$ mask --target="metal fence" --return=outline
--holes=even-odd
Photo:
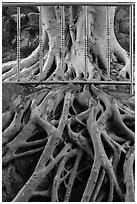
[[[65,5],[81,5],[85,6],[85,19],[84,17],[85,23],[84,41],[84,45],[85,73],[85,80],[73,81],[42,81],[43,56],[43,49],[42,28],[42,21],[41,10],[41,6],[55,5],[55,3],[49,3],[43,2],[39,3],[33,2],[35,3],[17,2],[10,2],[5,2],[1,4],[4,6],[17,6],[17,81],[12,82],[12,81],[7,83],[32,84],[65,84],[69,83],[76,84],[95,84],[116,85],[129,85],[130,87],[130,93],[133,94],[134,84],[135,84],[133,74],[133,67],[134,55],[133,51],[134,41],[133,31],[134,9],[134,4],[133,2],[113,3],[114,2],[106,3],[102,3],[92,2],[88,3],[84,2],[84,4],[82,3],[72,3],[67,2],[58,4],[61,6],[61,62],[63,66],[64,61],[64,57],[65,37]],[[129,81],[115,81],[111,79],[110,74],[111,69],[110,64],[110,39],[111,41],[110,34],[110,14],[111,16],[109,9],[110,6],[129,6],[130,8],[130,32],[129,30],[130,36],[130,40],[129,44],[130,48],[130,57],[131,73],[131,77]],[[88,20],[87,6],[91,5],[98,6],[106,6],[107,12],[107,17],[106,15],[107,23],[107,27],[106,31],[107,39],[107,58],[108,62],[107,69],[107,76],[108,80],[106,81],[86,81],[87,73],[88,42]],[[40,44],[39,60],[40,80],[38,81],[25,81],[25,82],[20,79],[20,64],[21,60],[20,55],[20,34],[21,36],[20,8],[21,6],[25,6],[28,5],[34,5],[39,6],[40,10],[39,17],[39,46]]]

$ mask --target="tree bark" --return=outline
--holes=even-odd
[[[42,80],[49,80],[69,78],[71,77],[80,79],[85,77],[85,53],[85,47],[84,49],[85,37],[84,35],[85,31],[85,6],[80,7],[80,12],[76,13],[78,19],[74,23],[74,15],[72,6],[65,9],[65,26],[64,30],[66,39],[65,46],[63,52],[61,49],[61,6],[52,7],[54,6],[42,6],[41,10],[42,14],[43,47],[44,55],[43,59],[44,63],[42,76]],[[108,48],[107,23],[107,6],[87,6],[88,18],[88,27],[87,25],[88,41],[87,64],[87,80],[100,79],[101,77],[100,69],[107,68],[108,64],[107,62]],[[119,74],[119,78],[122,75],[125,79],[127,72],[130,77],[130,63],[129,59],[128,54],[119,44],[115,36],[114,29],[114,25],[115,7],[109,7],[110,19],[110,26],[109,30],[110,38],[110,52],[111,56],[115,56],[119,59],[124,62],[125,65]],[[21,79],[32,80],[40,80],[40,73],[37,73],[39,69],[37,63],[40,49],[39,45],[38,47],[30,56],[26,58],[21,61]],[[17,66],[16,62],[9,62],[4,64],[2,69],[3,71],[3,81],[13,81],[17,79]],[[66,59],[64,63],[61,67],[61,55]],[[52,67],[54,60],[56,64],[56,68],[53,69]],[[100,67],[98,67],[98,61],[102,62],[101,63]],[[30,76],[27,78],[28,68]],[[38,69],[34,73],[34,69]],[[48,73],[52,73],[49,77]]]

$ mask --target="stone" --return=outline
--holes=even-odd
[[[15,34],[16,32],[16,24],[14,20],[15,19],[13,19],[10,17],[3,17],[2,20],[2,45],[5,46],[9,45],[11,44],[11,40]]]
[[[34,26],[39,27],[39,15],[40,14],[36,13],[32,12],[34,13],[29,13],[28,16],[29,19],[32,24],[32,25],[36,25]]]
[[[3,6],[2,12],[3,16],[9,16],[13,14],[17,14],[17,6],[5,6],[7,7]],[[38,13],[39,11],[37,7],[38,6],[33,5],[31,6],[21,6],[20,12],[26,15],[29,13],[34,12]]]
[[[120,23],[119,27],[119,31],[126,34],[129,34],[130,29],[129,18],[130,17],[128,17],[124,18],[124,20]]]
[[[128,16],[129,10],[129,6],[120,7],[118,6],[116,10],[116,19],[117,21],[121,21],[125,16]]]
[[[129,35],[128,34],[122,33],[119,32],[119,36],[118,34],[117,39],[119,43],[122,47],[123,48],[127,51],[129,52],[129,40],[130,42]]]
[[[3,190],[5,193],[3,195],[3,200],[1,201],[6,202],[10,200],[11,201],[15,196],[21,188],[23,184],[23,181],[19,174],[17,173],[15,167],[13,165],[9,165],[8,167],[3,169],[2,176],[3,186]]]

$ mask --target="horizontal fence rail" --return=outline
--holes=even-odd
[[[110,85],[131,85],[131,82],[129,81],[85,81],[79,80],[77,81],[41,81],[43,82],[37,81],[27,81],[29,82],[24,81],[16,82],[18,84],[95,84]],[[9,81],[11,82],[2,82],[6,84],[9,83],[9,84],[12,83],[16,83],[13,81]],[[133,82],[133,85],[135,85],[135,82]]]
[[[111,3],[103,2],[94,2],[86,3],[88,2],[80,3],[82,2],[77,3],[67,2],[56,3],[40,2],[42,3],[36,2],[27,2],[29,3],[23,2],[2,2],[2,6],[17,6],[17,81],[13,81],[5,82],[3,80],[3,83],[7,83],[28,84],[66,84],[70,83],[75,84],[89,84],[116,85],[129,85],[130,87],[130,93],[133,95],[135,82],[134,81],[134,72],[133,68],[134,54],[133,50],[134,42],[133,30],[134,26],[133,27],[134,13],[134,2],[116,2],[118,3],[110,2]],[[65,47],[65,6],[68,5],[83,5],[84,7],[84,12],[85,16],[84,21],[84,55],[85,73],[84,80],[80,80],[56,81],[46,81],[42,80],[43,74],[43,40],[42,19],[42,14],[41,7],[44,6],[48,6],[51,5],[60,5],[61,7],[61,64],[62,74],[64,69],[64,65]],[[110,9],[109,11],[110,6],[130,6],[130,32],[129,30],[130,36],[130,54],[131,76],[131,80],[129,81],[113,81],[110,77],[111,70],[110,66],[111,62],[110,41],[111,43],[110,32],[110,14],[111,16]],[[86,81],[87,79],[88,56],[88,8],[86,8],[90,5],[97,6],[106,6],[106,29],[107,43],[106,41],[107,47],[107,61],[108,59],[107,68],[107,76],[108,80],[106,81]],[[20,61],[21,63],[20,54],[20,43],[21,27],[20,10],[21,6],[26,6],[28,5],[32,5],[39,6],[39,44],[40,48],[39,55],[39,68],[40,72],[39,77],[39,81],[25,81],[20,79]]]
[[[83,5],[83,6],[87,5],[108,6],[126,6],[135,5],[135,2],[71,2],[67,1],[69,2],[2,2],[2,5],[5,6],[9,6],[9,3],[12,7],[12,5],[15,6],[25,6],[30,5],[28,6],[32,5],[39,6],[54,5],[61,5],[59,6],[64,5],[64,6],[67,5]]]

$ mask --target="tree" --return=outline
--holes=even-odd
[[[4,168],[13,161],[28,155],[36,155],[38,152],[40,155],[33,172],[14,197],[13,201],[29,201],[37,196],[47,197],[52,201],[134,201],[134,122],[135,118],[134,111],[101,89],[101,86],[73,84],[64,85],[43,85],[33,86],[30,88],[31,92],[24,97],[20,95],[12,104],[12,108],[3,114],[3,164]],[[42,17],[44,63],[41,77],[39,65],[39,58],[40,46],[29,56],[21,61],[21,70],[20,77],[24,80],[44,80],[48,81],[63,80],[102,80],[106,78],[102,70],[107,68],[107,56],[108,48],[106,30],[107,27],[106,22],[107,10],[106,6],[88,6],[87,8],[83,6],[65,6],[65,21],[63,26],[61,19],[61,6],[41,6]],[[119,75],[125,77],[130,74],[130,63],[128,53],[118,44],[114,31],[114,23],[115,7],[110,7],[110,46],[111,58],[116,57],[124,62],[124,66]],[[17,61],[4,64],[2,69],[4,81],[13,81],[17,79]],[[85,27],[86,20],[88,21],[87,33],[89,38],[86,38]],[[88,17],[85,21],[85,12],[86,8],[88,13]],[[77,199],[75,193],[79,188]],[[85,69],[85,59],[86,57],[86,72]],[[87,47],[87,52],[85,57],[85,51]]]

